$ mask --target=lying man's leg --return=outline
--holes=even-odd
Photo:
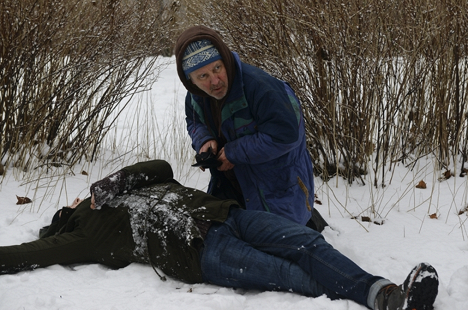
[[[212,283],[227,281],[230,286],[237,281],[243,283],[239,287],[243,287],[244,283],[255,283],[263,280],[261,276],[267,272],[268,268],[273,269],[271,260],[255,263],[261,257],[253,257],[257,252],[245,250],[251,247],[297,264],[315,283],[311,286],[316,288],[305,295],[314,296],[320,295],[321,290],[331,298],[341,297],[353,300],[374,310],[379,290],[393,283],[389,280],[374,276],[366,272],[327,243],[320,234],[310,229],[266,212],[245,211],[233,208],[228,219],[223,225],[215,225],[210,230],[205,241],[205,251],[202,257],[202,267],[206,280]],[[385,302],[379,302],[378,309],[406,309],[407,299],[415,298],[411,302],[418,305],[418,309],[430,309],[437,293],[437,275],[434,270],[427,266],[418,271],[415,275],[419,275],[421,270],[428,277],[416,285],[406,285],[404,293],[410,293],[416,296],[409,296],[393,293],[390,302],[384,293],[379,294],[379,300],[385,299]],[[292,287],[291,281],[284,281],[286,272],[271,270],[268,281],[290,284],[290,289],[300,292],[297,288]],[[230,268],[224,269],[226,260],[232,260]],[[266,266],[257,273],[258,268],[263,262]],[[230,240],[232,238],[240,239],[238,244]],[[395,305],[401,301],[401,305],[386,308],[390,304]],[[419,296],[422,291],[430,295]],[[274,263],[275,268],[282,263]],[[254,268],[248,269],[250,263]],[[415,293],[414,288],[419,289]],[[216,266],[217,261],[220,266]]]
[[[201,259],[201,263],[203,278],[205,282],[221,286],[264,291],[289,291],[312,297],[317,297],[324,294],[333,299],[341,298],[335,292],[326,288],[322,285],[318,283],[306,272],[295,263],[284,259],[261,251],[255,248],[243,241],[233,236],[228,225],[214,223],[210,229],[205,239],[203,253]]]

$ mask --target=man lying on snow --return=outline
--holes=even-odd
[[[344,298],[353,300],[372,309],[415,309],[419,310],[432,309],[438,290],[438,275],[432,266],[422,263],[412,270],[403,284],[397,286],[387,279],[367,273],[325,241],[321,234],[307,227],[267,212],[242,210],[234,200],[221,200],[203,192],[183,186],[173,179],[173,173],[169,164],[161,159],[128,166],[91,186],[92,199],[78,200],[70,207],[64,207],[47,230],[43,231],[39,240],[19,245],[0,247],[0,274],[11,273],[59,264],[100,263],[113,268],[122,268],[133,262],[146,263],[158,268],[167,275],[188,283],[205,282],[222,286],[247,289],[289,291],[314,297],[324,294],[332,299]]]

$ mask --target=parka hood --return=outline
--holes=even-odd
[[[176,62],[178,75],[185,88],[191,93],[203,97],[208,97],[210,96],[200,89],[188,79],[186,77],[182,67],[182,61],[183,55],[188,45],[192,42],[205,39],[210,40],[217,49],[221,56],[227,71],[228,81],[228,93],[229,93],[235,74],[235,59],[227,45],[222,40],[217,32],[207,27],[199,25],[191,27],[184,31],[177,39],[174,52],[176,57]]]

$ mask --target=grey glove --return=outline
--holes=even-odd
[[[121,170],[108,176],[99,181],[96,182],[91,185],[90,190],[92,196],[94,193],[94,198],[95,206],[98,210],[105,204],[115,197],[118,194],[125,191],[126,176],[124,171]]]

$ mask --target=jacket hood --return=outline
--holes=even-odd
[[[223,41],[217,32],[207,27],[199,25],[191,27],[184,31],[177,39],[174,52],[176,57],[177,72],[180,80],[188,91],[193,94],[203,97],[207,97],[210,96],[197,87],[191,80],[187,79],[182,68],[182,61],[183,55],[188,45],[192,42],[205,39],[210,40],[217,49],[221,56],[227,71],[228,81],[228,94],[235,76],[235,60],[229,48]]]

